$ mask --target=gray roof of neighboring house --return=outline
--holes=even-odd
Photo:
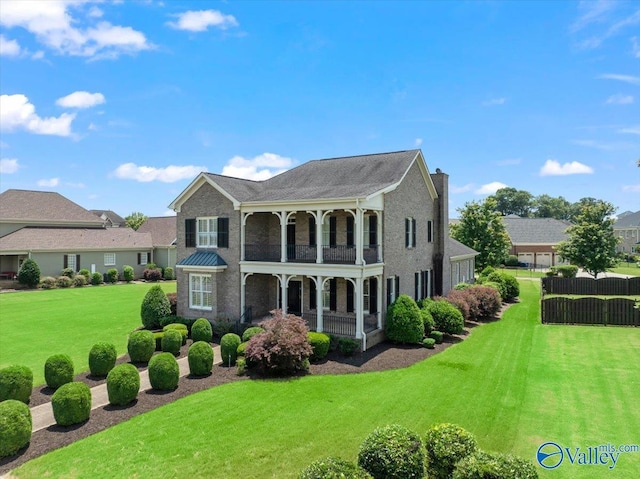
[[[624,215],[626,216],[621,217],[614,223],[613,227],[614,229],[621,228],[625,228],[640,227],[640,211],[635,212]]]
[[[450,237],[449,236],[449,241],[448,250],[450,258],[453,258],[463,256],[471,256],[471,255],[475,256],[479,254],[479,252]]]
[[[47,223],[52,225],[63,224],[83,225],[88,227],[95,226],[102,226],[104,221],[92,213],[56,192],[50,192],[10,189],[0,194],[0,221],[22,223]]]
[[[165,217],[149,217],[137,230],[138,233],[149,233],[151,234],[154,247],[157,246],[170,246],[175,244],[177,237],[177,220],[176,216],[167,216]]]
[[[552,218],[523,218],[511,215],[502,218],[507,232],[510,238],[512,244],[535,244],[554,245],[569,238],[565,231],[570,225],[570,223]]]
[[[180,260],[177,264],[177,266],[201,266],[206,267],[223,266],[227,266],[225,260],[216,253],[207,251],[196,251],[186,258]]]
[[[26,227],[0,238],[0,251],[7,253],[22,251],[64,251],[72,253],[79,252],[83,250],[102,250],[106,251],[125,250],[138,250],[149,249],[153,248],[151,233],[139,233],[129,228],[48,228]]]
[[[210,178],[236,199],[242,202],[289,201],[312,199],[331,199],[364,197],[375,193],[400,181],[409,167],[421,151],[417,149],[403,151],[328,159],[310,161],[264,181],[245,180],[207,173]]]
[[[90,212],[100,217],[102,217],[113,225],[121,226],[125,226],[126,220],[122,217],[116,213],[111,210],[94,210],[90,210]]]

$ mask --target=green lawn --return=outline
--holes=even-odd
[[[44,384],[44,363],[50,355],[63,352],[73,358],[76,374],[88,370],[88,354],[95,342],[106,341],[114,343],[119,354],[126,353],[128,333],[140,325],[140,305],[146,293],[150,288],[150,284],[123,284],[92,287],[46,290],[39,290],[0,294],[0,368],[12,364],[22,364],[31,368],[34,375],[34,385]],[[176,282],[160,283],[166,292],[175,292]]]
[[[545,272],[540,271],[536,271],[528,269],[516,268],[496,268],[497,271],[504,273],[506,273],[519,278],[541,278],[546,276]]]
[[[618,266],[607,270],[610,272],[627,275],[636,276],[640,276],[640,267],[633,264],[623,263]]]
[[[468,339],[410,368],[379,373],[310,377],[294,380],[269,381],[257,380],[227,384],[187,397],[29,462],[13,472],[17,477],[168,478],[293,478],[313,460],[333,454],[354,461],[361,441],[377,426],[398,422],[422,434],[434,423],[456,422],[475,434],[484,449],[514,453],[534,461],[537,448],[546,441],[555,441],[566,447],[586,447],[604,444],[640,444],[640,403],[637,399],[640,385],[640,329],[626,328],[540,325],[539,317],[539,284],[524,280],[521,285],[523,301],[509,308],[501,321],[477,327]],[[563,479],[640,478],[640,453],[621,455],[614,472],[599,466],[562,465],[553,471],[539,470],[542,478]]]

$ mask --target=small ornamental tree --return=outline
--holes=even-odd
[[[265,331],[251,338],[245,351],[245,358],[251,367],[256,367],[263,372],[271,374],[290,374],[296,371],[308,369],[308,361],[313,351],[307,337],[308,330],[305,321],[300,317],[289,314],[283,314],[281,309],[273,312],[273,318],[262,323]]]
[[[18,282],[25,285],[30,288],[35,288],[40,282],[41,271],[37,263],[33,259],[29,258],[23,262],[18,273]]]
[[[170,304],[166,295],[159,284],[151,287],[145,296],[141,305],[141,317],[143,326],[148,329],[156,329],[160,327],[160,319],[171,315]]]
[[[410,297],[406,295],[400,295],[390,306],[387,311],[385,333],[390,340],[401,343],[420,343],[424,336],[425,329],[423,320],[416,302]]]

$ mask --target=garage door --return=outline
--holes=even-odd
[[[551,266],[551,253],[538,253],[536,256],[536,261],[537,265],[536,266],[540,268],[547,268]]]
[[[526,263],[531,267],[533,267],[533,253],[522,253],[518,254],[518,261],[522,263]]]

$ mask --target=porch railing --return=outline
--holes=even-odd
[[[355,337],[356,331],[356,318],[352,316],[348,317],[330,314],[323,314],[323,332],[329,334],[346,337]],[[366,333],[373,331],[377,329],[377,319],[375,315],[366,315],[364,318],[364,329]],[[308,313],[304,312],[302,318],[307,321],[310,330],[317,330],[317,314],[312,312]]]
[[[281,262],[281,245],[264,244],[245,244],[245,261]],[[355,264],[356,258],[356,250],[355,246],[348,245],[322,246],[322,257],[323,263],[332,264]],[[290,244],[286,246],[287,261],[294,263],[315,263],[317,258],[317,247],[310,245],[300,245]],[[363,248],[363,256],[366,264],[378,263],[378,245],[368,245]]]

